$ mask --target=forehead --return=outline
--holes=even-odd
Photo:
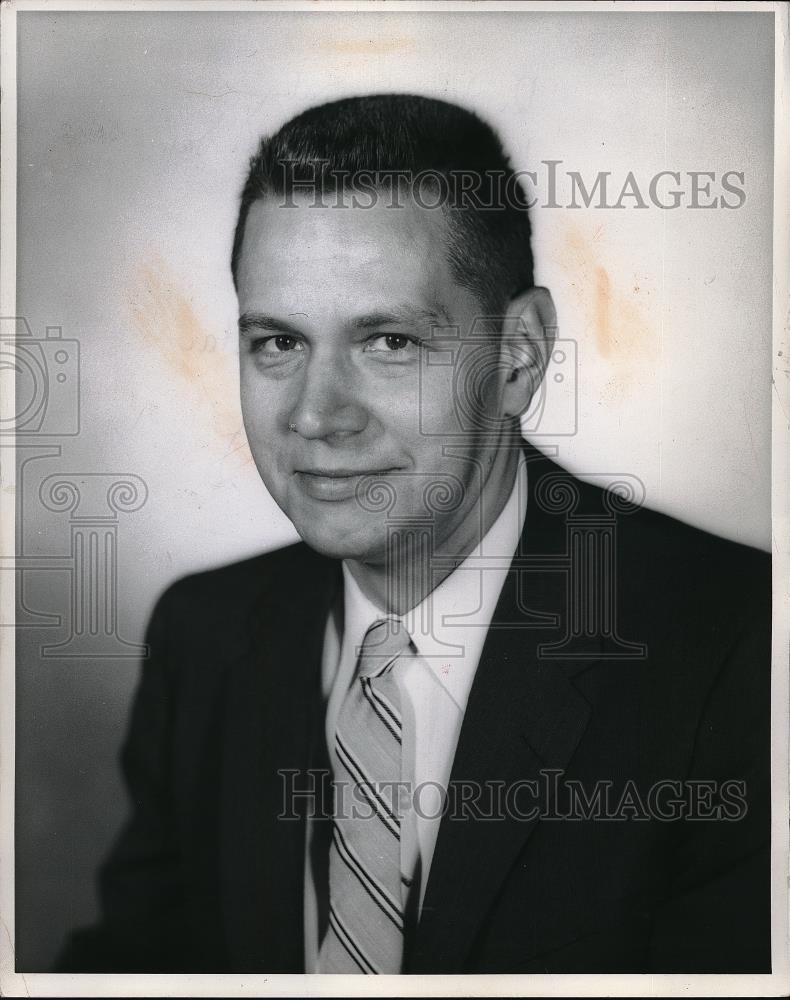
[[[288,204],[273,196],[252,204],[246,223],[237,280],[241,308],[292,309],[356,313],[392,300],[430,305],[449,301],[467,293],[456,284],[447,261],[447,226],[440,210],[422,209],[407,199],[398,207],[388,207],[383,199],[371,207],[333,207],[331,202],[312,208],[312,198],[294,199]]]

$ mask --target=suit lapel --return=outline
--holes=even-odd
[[[538,572],[511,568],[499,599],[472,686],[452,768],[450,783],[486,789],[496,780],[511,789],[519,782],[536,782],[538,790],[546,786],[546,771],[566,768],[587,724],[591,708],[573,683],[574,675],[590,666],[591,660],[558,661],[539,658],[538,644],[558,640],[557,627],[534,627],[548,617],[556,622],[564,607],[565,576],[555,569],[545,568]],[[406,956],[406,972],[462,972],[476,935],[505,877],[538,823],[504,809],[505,819],[485,820],[445,815],[441,822],[420,920]],[[529,447],[529,499],[525,528],[517,555],[542,556],[563,553],[565,545],[565,518],[547,511],[535,496],[535,487],[542,475],[559,469]],[[526,811],[536,802],[529,785],[517,806]],[[513,624],[530,622],[528,629]]]
[[[280,818],[286,804],[285,788],[287,780],[304,789],[314,752],[313,735],[318,732],[321,709],[320,666],[326,618],[340,582],[339,563],[320,557],[300,544],[274,566],[277,555],[271,556],[249,626],[251,641],[247,652],[231,668],[225,726],[221,836],[222,883],[225,888],[223,914],[233,969],[252,972],[303,972],[303,899],[305,824],[303,815],[296,819]],[[299,772],[292,778],[282,776],[286,771]]]

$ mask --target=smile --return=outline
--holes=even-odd
[[[387,469],[368,469],[362,470],[340,469],[319,469],[299,470],[295,472],[295,477],[302,491],[313,499],[327,501],[340,501],[352,499],[355,495],[359,481],[364,477],[371,476],[384,476],[396,470],[389,468]]]

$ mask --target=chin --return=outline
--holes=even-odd
[[[295,523],[296,530],[303,542],[323,556],[340,560],[346,559],[377,562],[382,560],[385,548],[385,539],[379,530],[360,531],[358,526],[356,530],[345,531],[338,525],[313,523]]]

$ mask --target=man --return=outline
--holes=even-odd
[[[231,263],[239,299],[241,393],[246,430],[261,478],[304,541],[279,551],[179,581],[159,600],[149,629],[151,656],[145,667],[123,756],[134,811],[101,875],[103,921],[74,936],[59,965],[69,971],[462,973],[467,972],[769,972],[769,747],[770,580],[767,556],[678,523],[566,473],[521,439],[519,418],[529,408],[549,361],[556,318],[549,291],[534,285],[526,202],[494,132],[475,116],[454,105],[404,94],[347,99],[307,111],[261,142],[242,195]],[[333,778],[335,796],[327,798],[321,776]]]

